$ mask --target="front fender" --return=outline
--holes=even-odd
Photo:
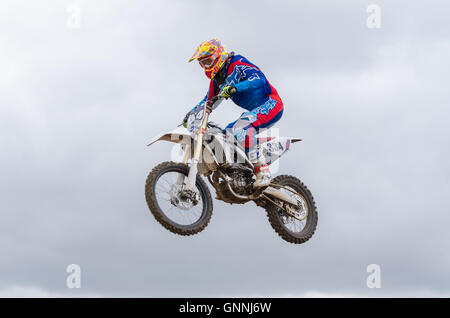
[[[150,146],[156,142],[160,140],[178,143],[186,144],[191,143],[192,139],[192,137],[190,133],[189,133],[187,129],[181,126],[182,127],[177,127],[171,131],[158,134],[149,142],[147,146]]]

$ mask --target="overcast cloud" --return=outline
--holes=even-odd
[[[128,296],[179,297],[198,296],[450,296],[449,174],[450,114],[450,26],[448,1],[282,1],[109,1],[2,0],[0,10],[0,296]],[[201,41],[218,36],[229,50],[240,53],[260,67],[280,93],[285,105],[284,116],[278,124],[282,135],[297,136],[305,139],[282,158],[279,173],[295,175],[308,185],[316,199],[319,215],[317,233],[303,246],[286,243],[271,229],[264,211],[252,203],[236,207],[215,200],[212,221],[204,231],[192,237],[178,237],[161,227],[149,212],[144,199],[144,180],[154,165],[170,159],[171,144],[158,143],[148,149],[145,143],[158,133],[173,128],[204,95],[209,84],[199,65],[185,63]],[[211,117],[223,126],[240,116],[241,109],[227,101]],[[82,289],[66,289],[66,266],[73,263],[82,266]],[[381,29],[370,29],[366,27],[367,7],[371,2],[381,6]],[[380,264],[382,285],[379,290],[366,288],[367,265]],[[67,27],[71,3],[81,8],[80,29]]]

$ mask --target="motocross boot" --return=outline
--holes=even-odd
[[[265,165],[255,166],[256,179],[252,186],[255,188],[259,188],[266,187],[270,184],[271,180],[271,175],[270,170],[267,164],[263,164]]]
[[[255,182],[253,184],[253,188],[258,189],[266,187],[270,184],[271,179],[271,175],[270,170],[267,163],[265,162],[265,158],[263,154],[259,150],[256,146],[255,148],[249,150],[247,154],[248,158],[252,163],[254,167],[254,170],[256,178]]]

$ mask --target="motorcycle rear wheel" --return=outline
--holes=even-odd
[[[197,176],[195,185],[200,196],[198,204],[202,204],[199,214],[198,219],[189,224],[182,224],[169,216],[168,209],[178,208],[170,200],[170,194],[168,199],[161,199],[157,194],[158,183],[164,175],[172,173],[185,175],[187,177],[190,168],[185,164],[172,162],[163,162],[152,169],[146,180],[145,189],[145,195],[147,204],[151,212],[157,221],[165,228],[173,233],[185,236],[192,235],[201,232],[208,224],[212,215],[213,205],[211,195],[207,186],[200,176]],[[172,205],[165,203],[170,207],[162,209],[163,201],[169,201]],[[180,209],[180,216],[184,213],[188,213],[190,209],[194,208]],[[166,181],[169,187],[172,186]]]
[[[304,202],[306,215],[303,228],[302,228],[297,231],[297,226],[289,227],[287,222],[302,222],[290,216],[283,210],[272,203],[268,202],[266,206],[266,210],[270,224],[280,237],[284,239],[285,241],[296,244],[302,244],[309,240],[313,235],[317,226],[318,216],[315,202],[310,190],[297,178],[289,175],[280,175],[273,179],[272,183],[284,186],[294,191],[300,200]]]

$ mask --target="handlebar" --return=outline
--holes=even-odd
[[[208,107],[209,107],[218,101],[223,99],[226,98],[221,95],[217,95],[215,96],[208,101],[207,106]]]
[[[219,94],[209,100],[206,106],[210,111],[211,111],[217,107],[211,107],[219,101],[224,100],[222,99],[226,99],[229,97],[224,97],[223,95]],[[230,91],[231,94],[233,94],[238,90],[234,87],[232,87]]]
[[[222,95],[224,94],[219,93],[219,94],[215,96],[209,100],[205,102],[204,101],[203,107],[205,107],[204,111],[208,114],[209,114],[216,108],[217,108],[220,103],[223,99],[227,99],[229,96],[226,97]],[[190,115],[200,104],[195,107],[189,112],[186,115],[181,124],[180,123],[177,127],[183,126],[186,127],[187,122]],[[234,94],[237,90],[234,86],[229,91],[229,93]]]

